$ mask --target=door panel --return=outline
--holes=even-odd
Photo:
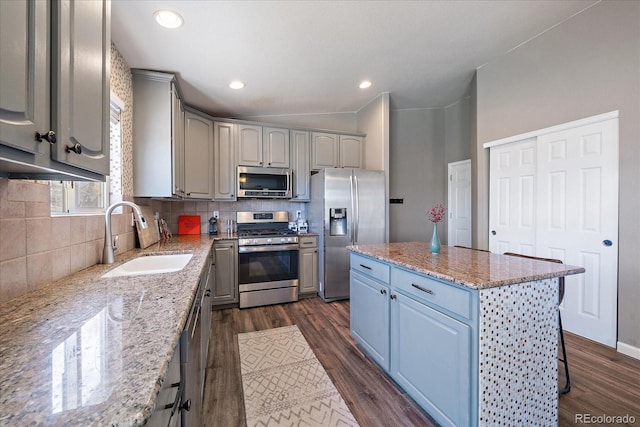
[[[54,52],[58,52],[52,79],[56,87],[52,112],[53,121],[57,129],[58,141],[51,155],[55,160],[104,175],[109,175],[109,103],[110,95],[109,84],[110,14],[108,1],[73,1],[66,0],[54,3],[52,13],[58,26],[54,29]],[[74,147],[77,143],[81,145],[81,154],[66,151],[65,147]]]
[[[48,45],[49,35],[48,12],[49,2],[41,1],[0,1],[0,39],[13,41],[0,43],[0,61],[2,68],[0,75],[0,142],[30,153],[40,153],[48,155],[49,151],[48,142],[37,142],[34,137],[35,132],[45,133],[50,130],[49,109],[49,66]]]
[[[469,247],[472,245],[471,236],[471,160],[460,162],[450,163],[448,167],[449,172],[448,204],[449,208],[448,225],[448,246],[460,245]]]
[[[236,188],[236,173],[234,151],[235,124],[219,122],[214,122],[214,200],[236,200],[235,192]]]
[[[188,112],[185,115],[185,145],[184,150],[185,162],[184,164],[189,166],[185,170],[185,175],[184,179],[186,196],[190,198],[200,198],[209,199],[213,198],[213,173],[212,169],[213,161],[213,125],[212,121],[206,119]]]
[[[561,305],[564,329],[610,346],[615,346],[617,335],[617,317],[618,155],[618,119],[616,118],[564,130],[543,134],[538,137],[491,148],[490,209],[490,249],[499,253],[511,251],[529,255],[561,259],[565,263],[582,266],[587,270],[584,274],[565,277],[565,297]],[[513,167],[515,158],[521,159],[517,167]],[[519,185],[512,184],[518,179]]]
[[[535,196],[536,192],[535,183],[535,138],[492,148],[490,158],[491,175],[490,182],[490,232],[489,241],[491,252],[502,253],[509,251],[533,255],[535,251],[535,213],[536,203]]]
[[[430,412],[441,426],[468,426],[471,418],[471,331],[470,327],[440,312],[392,290],[396,297],[391,303],[391,347],[390,374],[419,404]]]

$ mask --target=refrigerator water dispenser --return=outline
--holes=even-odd
[[[329,216],[330,228],[330,236],[347,236],[347,212],[346,208],[330,208]]]

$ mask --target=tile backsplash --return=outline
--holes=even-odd
[[[48,182],[15,180],[0,178],[0,304],[101,262],[102,251],[104,243],[104,214],[50,216],[50,188]],[[208,234],[208,221],[215,210],[220,212],[219,232],[223,232],[227,219],[236,220],[236,211],[267,211],[284,210],[289,212],[290,220],[295,220],[297,210],[302,211],[302,216],[306,218],[306,204],[274,200],[244,200],[236,202],[175,201],[141,198],[135,198],[137,204],[149,206],[167,221],[173,234],[177,234],[178,216],[183,215],[199,215],[201,219],[201,234]],[[136,247],[135,228],[131,226],[131,212],[128,207],[125,214],[112,214],[113,235],[118,237],[119,253]]]
[[[296,211],[300,210],[303,218],[306,218],[306,204],[286,201],[274,200],[257,200],[250,199],[231,202],[193,201],[169,200],[164,200],[144,198],[135,198],[135,202],[140,205],[151,206],[154,212],[158,212],[161,218],[164,218],[173,234],[176,235],[178,227],[178,217],[181,215],[199,215],[201,225],[200,230],[202,235],[208,233],[208,219],[213,216],[213,211],[219,211],[219,215],[218,229],[220,233],[225,231],[226,221],[228,219],[236,220],[236,212],[241,211],[274,211],[283,210],[289,212],[289,220],[292,221],[296,219]]]
[[[78,215],[50,216],[50,188],[48,183],[6,179],[0,177],[0,304],[100,262],[104,241],[104,216],[100,214],[90,215]],[[130,213],[112,215],[113,234],[118,237],[118,245],[120,252],[132,249],[135,244],[135,228],[130,226],[131,217]]]

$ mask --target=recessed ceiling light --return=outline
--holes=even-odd
[[[368,88],[373,84],[369,81],[365,80],[366,81],[362,81],[359,85],[359,88],[364,89]]]
[[[154,13],[154,17],[157,23],[162,26],[166,28],[173,29],[180,27],[183,23],[183,19],[177,12],[170,10],[159,10]]]
[[[235,89],[240,89],[244,87],[245,85],[243,82],[239,81],[234,81],[229,84],[229,86],[230,88]]]

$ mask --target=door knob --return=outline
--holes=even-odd
[[[495,236],[496,235],[496,231],[494,229],[493,231],[492,229],[491,234]]]
[[[613,245],[612,241],[607,239],[602,241],[603,245],[609,247]]]

